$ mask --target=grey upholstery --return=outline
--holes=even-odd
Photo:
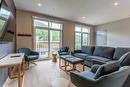
[[[113,58],[114,60],[118,60],[122,55],[130,51],[130,48],[116,48],[115,51]]]
[[[130,52],[128,52],[126,53],[120,57],[119,61],[121,65],[121,66],[130,65]]]
[[[94,51],[95,47],[93,46],[82,46],[81,48],[81,52],[84,53],[89,54],[87,55],[92,55]]]
[[[88,54],[84,53],[74,53],[73,56],[83,59],[87,59],[85,58],[89,55]]]
[[[89,60],[95,61],[93,60],[98,60],[104,62],[110,61],[110,59],[98,56],[88,56],[86,60],[91,59]]]
[[[95,75],[93,72],[89,71],[87,71],[79,73],[71,72],[70,75],[72,83],[76,85],[76,87],[122,87],[125,81],[130,73],[130,67],[128,66],[123,66],[125,67],[121,67],[119,70],[106,75],[104,75],[97,79],[94,79],[94,75]]]
[[[130,51],[130,48],[117,48],[109,47],[95,46],[96,47],[92,46],[82,46],[81,50],[76,50],[71,54],[74,56],[79,58],[84,59],[84,64],[90,67],[94,64],[100,64],[100,65],[108,63],[108,62],[117,61],[119,60],[121,64],[121,66],[128,65],[130,65],[130,54],[123,58],[122,57],[124,54]]]
[[[67,61],[71,63],[74,64],[78,63],[83,62],[83,59],[75,57],[69,57],[71,58],[66,58],[66,62]]]
[[[118,62],[112,62],[105,64],[101,65],[97,70],[94,77],[96,79],[102,76],[116,71],[119,70],[120,66],[120,62],[116,61]]]
[[[66,47],[59,48],[61,49],[58,51],[59,56],[60,55],[69,55],[70,51],[69,53],[69,47],[66,46]]]
[[[96,49],[95,50],[93,55],[96,56],[104,57],[107,58],[112,59],[114,51],[115,51],[115,48],[109,47],[102,47],[98,46],[94,48]]]
[[[84,65],[85,65],[89,67],[91,67],[93,64],[93,62],[88,60],[86,60],[84,61]]]

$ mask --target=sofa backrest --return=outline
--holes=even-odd
[[[96,46],[82,46],[81,48],[81,52],[91,55],[93,54],[95,47]]]
[[[93,54],[94,56],[98,56],[107,58],[112,59],[115,49],[116,48],[111,47],[108,47],[96,46]]]
[[[130,51],[130,48],[118,48],[120,47],[116,48],[114,53],[113,58],[114,60],[118,60],[122,55]]]

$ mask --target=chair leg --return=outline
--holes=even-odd
[[[33,61],[31,61],[29,62],[35,65],[38,65]]]

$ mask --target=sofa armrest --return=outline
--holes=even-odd
[[[79,74],[74,72],[70,72],[70,77],[73,84],[77,86],[75,87],[96,87],[94,85],[96,84],[96,80],[94,79],[92,79],[88,77],[89,78],[84,77]]]
[[[95,74],[98,69],[101,65],[95,64],[91,67],[91,70],[90,71]]]

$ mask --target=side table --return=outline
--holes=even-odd
[[[57,53],[53,53],[52,56],[52,60],[53,62],[57,62]]]

